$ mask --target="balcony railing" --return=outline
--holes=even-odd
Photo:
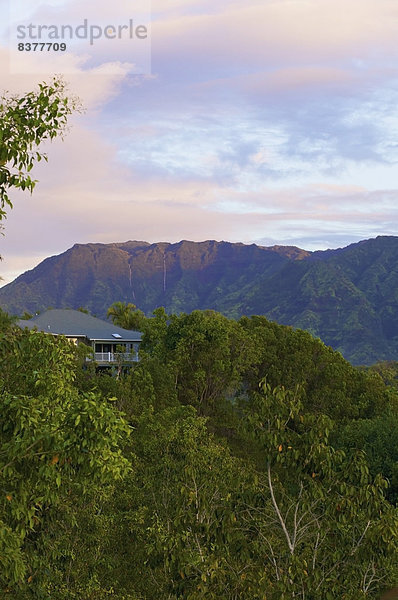
[[[94,353],[92,357],[88,357],[87,360],[89,361],[93,360],[98,363],[102,364],[106,363],[111,364],[123,363],[138,362],[138,353],[122,353],[104,352],[102,353]]]

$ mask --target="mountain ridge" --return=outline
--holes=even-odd
[[[261,314],[282,324],[306,329],[355,363],[370,363],[379,360],[398,359],[398,236],[379,236],[336,249],[309,251],[293,246],[275,245],[271,247],[211,240],[196,242],[185,240],[176,243],[164,242],[152,243],[136,240],[106,244],[102,243],[77,244],[59,255],[48,257],[37,266],[0,289],[0,307],[14,314],[40,311],[50,306],[57,308],[76,308],[83,306],[101,317],[105,316],[107,308],[115,301],[133,302],[148,315],[158,306],[165,306],[167,312],[190,312],[195,309],[215,309],[235,319],[245,314]]]

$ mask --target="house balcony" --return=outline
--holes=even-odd
[[[94,356],[86,358],[87,361],[96,361],[99,365],[108,364],[127,364],[133,362],[138,362],[138,353],[125,353],[103,352],[97,352],[92,355]]]

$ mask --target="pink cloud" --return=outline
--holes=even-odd
[[[322,61],[373,55],[375,47],[380,55],[392,51],[396,53],[396,31],[395,20],[398,15],[398,8],[388,0],[352,0],[348,3],[343,0],[309,0],[304,2],[277,1],[272,2],[254,2],[250,4],[222,3],[219,11],[215,3],[213,10],[203,14],[174,16],[168,19],[166,14],[160,21],[155,21],[153,26],[154,42],[167,56],[174,56],[184,48],[184,56],[213,60],[217,64],[232,65],[253,64],[268,64],[272,67],[279,64],[318,63]]]

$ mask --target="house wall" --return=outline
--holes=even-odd
[[[89,340],[84,336],[80,336],[76,337],[64,336],[69,340],[77,346],[83,343],[87,345],[89,345]]]

